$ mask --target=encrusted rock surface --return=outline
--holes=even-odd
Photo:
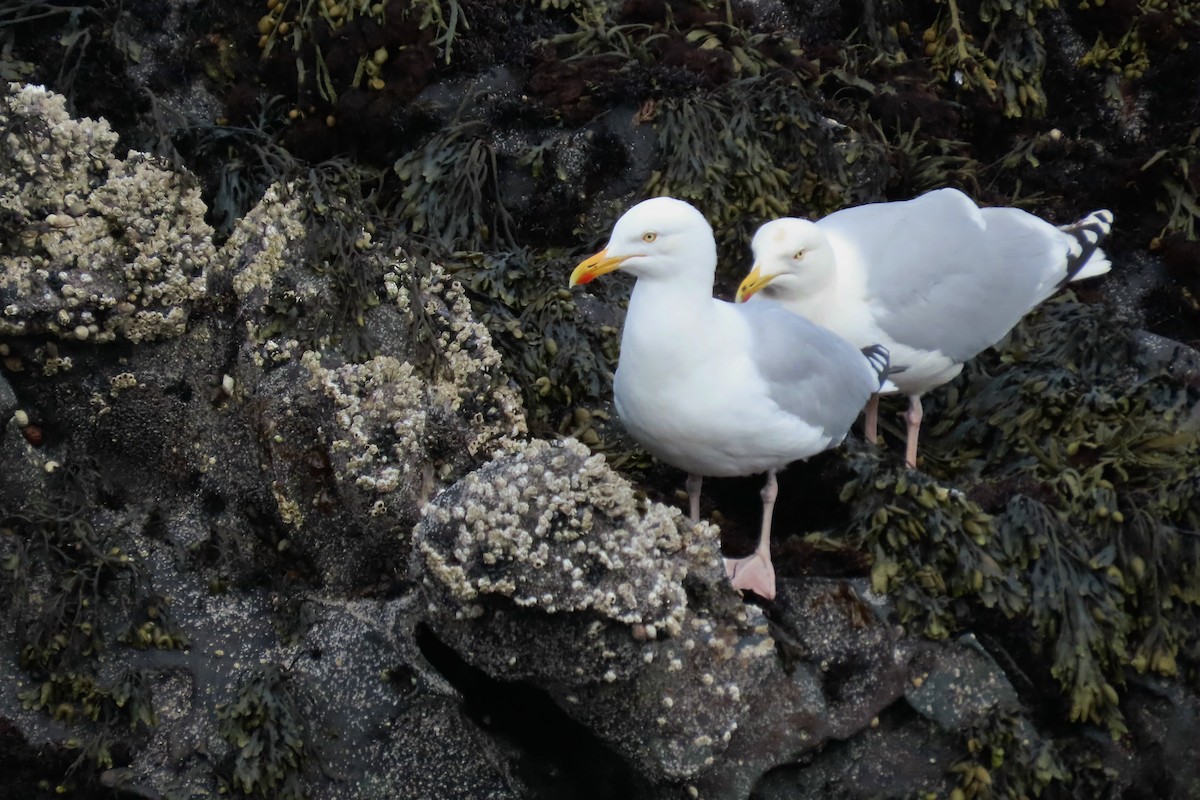
[[[144,154],[131,153],[123,160],[114,154],[118,138],[104,120],[73,120],[67,113],[63,98],[40,87],[13,85],[0,101],[0,205],[8,245],[0,256],[0,335],[48,334],[71,341],[111,342],[120,338],[134,343],[181,334],[195,303],[205,297],[215,254],[198,185],[180,173],[165,168]],[[71,366],[69,360],[44,366],[50,371]]]
[[[415,535],[414,572],[421,576],[428,621],[437,635],[475,666],[498,679],[531,682],[547,691],[570,716],[586,724],[652,781],[710,798],[744,798],[764,772],[834,738],[852,735],[905,692],[909,648],[900,648],[897,631],[881,617],[887,612],[858,598],[865,588],[831,580],[781,586],[780,607],[787,624],[770,626],[758,607],[744,604],[728,585],[719,566],[715,529],[689,523],[679,510],[641,500],[630,484],[579,443],[534,441],[511,449],[439,495],[427,509]],[[781,654],[775,636],[787,637]]]

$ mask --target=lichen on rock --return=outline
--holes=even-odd
[[[136,342],[178,335],[186,326],[192,306],[207,294],[208,273],[214,268],[215,252],[199,189],[185,174],[159,166],[152,157],[131,151],[124,161],[113,155],[118,138],[104,120],[74,120],[67,114],[63,97],[36,86],[11,85],[0,103],[0,208],[8,244],[0,253],[0,335],[48,334],[70,341],[110,342],[119,339]]]

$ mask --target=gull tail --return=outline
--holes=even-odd
[[[1114,216],[1109,210],[1098,210],[1071,224],[1060,226],[1060,230],[1073,238],[1068,253],[1065,276],[1057,288],[1061,288],[1071,281],[1080,280],[1101,275],[1109,271],[1111,263],[1098,245],[1110,234]]]
[[[878,377],[880,391],[887,391],[890,384],[886,377],[891,373],[890,366],[890,355],[888,349],[878,343],[861,349],[862,354],[868,361]]]

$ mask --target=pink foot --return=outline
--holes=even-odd
[[[774,600],[776,593],[776,578],[774,568],[768,557],[756,552],[747,557],[735,559],[724,558],[725,571],[734,589],[751,591],[767,600]]]

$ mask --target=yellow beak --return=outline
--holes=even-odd
[[[604,249],[580,263],[572,272],[569,281],[569,286],[573,287],[579,284],[586,284],[600,276],[618,269],[629,256],[609,256],[607,250]]]
[[[751,271],[740,284],[735,297],[735,302],[744,302],[772,281],[777,276],[773,275],[762,276],[760,267],[756,262]]]

